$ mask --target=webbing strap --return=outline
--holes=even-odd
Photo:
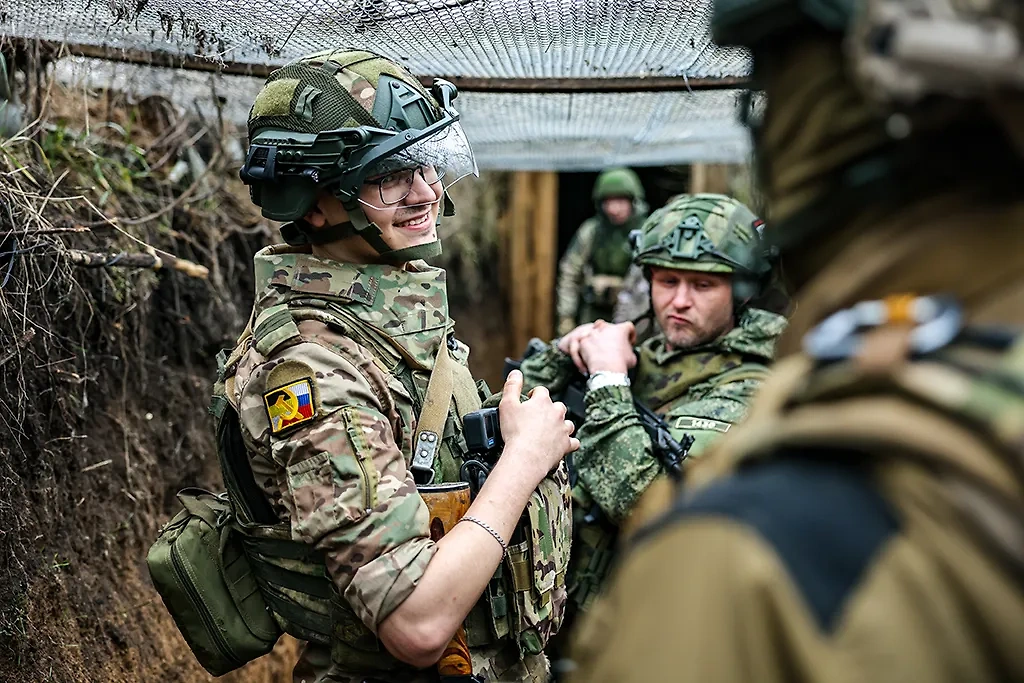
[[[718,385],[747,380],[764,380],[770,373],[770,369],[765,365],[754,363],[745,363],[734,370],[725,372],[715,376],[711,380],[713,384]]]
[[[297,637],[328,646],[331,642],[333,620],[330,616],[310,610],[287,597],[265,583],[261,582],[261,587],[264,598],[271,610],[281,616],[289,626],[288,632]]]
[[[269,583],[279,587],[325,600],[331,600],[336,594],[333,586],[326,576],[317,577],[288,570],[265,560],[250,556],[250,563],[255,573]]]
[[[312,545],[296,541],[274,538],[265,538],[249,535],[245,535],[243,539],[247,552],[251,555],[262,555],[270,557],[320,564],[324,562],[323,552],[315,549]]]
[[[225,407],[218,424],[218,455],[226,488],[233,504],[240,507],[247,521],[265,525],[273,525],[279,523],[279,518],[255,480],[242,437],[238,415],[234,407],[229,404]]]
[[[442,335],[429,379],[422,408],[418,419],[414,443],[413,461],[411,467],[417,476],[417,483],[430,484],[434,477],[434,463],[439,449],[453,394],[454,384],[453,362],[448,352],[446,334]]]

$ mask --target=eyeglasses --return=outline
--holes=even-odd
[[[411,193],[417,172],[429,186],[439,183],[444,175],[443,170],[439,171],[433,166],[417,166],[419,167],[392,172],[376,178],[367,180],[364,184],[377,186],[382,203],[386,205],[394,205],[402,201]]]

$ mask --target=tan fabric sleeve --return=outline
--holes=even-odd
[[[684,522],[657,535],[632,552],[626,550],[626,560],[614,576],[609,591],[582,620],[571,654],[580,667],[570,679],[574,683],[648,683],[659,681],[734,683],[787,683],[804,678],[793,676],[799,662],[820,649],[808,615],[798,603],[788,577],[773,553],[756,534],[739,525],[719,519],[710,518]]]

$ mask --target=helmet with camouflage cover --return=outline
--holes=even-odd
[[[329,50],[306,56],[272,73],[253,103],[248,122],[250,146],[240,177],[250,188],[251,197],[266,217],[289,223],[281,229],[289,243],[329,242],[355,234],[365,239],[386,261],[395,263],[439,254],[439,241],[394,251],[382,238],[380,229],[367,219],[361,205],[382,208],[396,203],[383,195],[367,201],[360,193],[366,180],[415,169],[430,169],[431,178],[442,190],[431,204],[443,200],[445,216],[455,212],[446,190],[456,181],[477,171],[473,155],[452,102],[458,95],[454,85],[437,78],[430,93],[403,67],[374,53],[358,50]],[[324,193],[334,194],[348,212],[349,221],[314,231],[303,220]]]
[[[761,240],[760,232],[763,222],[742,203],[725,195],[704,193],[678,195],[648,218],[634,239],[633,261],[648,273],[651,266],[674,269],[733,274],[732,286],[735,311],[759,295],[771,270],[771,264]]]

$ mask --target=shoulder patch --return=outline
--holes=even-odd
[[[684,416],[676,419],[673,428],[680,431],[693,430],[698,430],[715,431],[725,433],[731,428],[732,424],[727,422],[706,418]]]
[[[309,366],[299,361],[285,361],[272,369],[268,376],[266,386],[270,388],[262,395],[272,435],[277,435],[292,428],[311,421],[317,416],[319,404],[315,375]]]

